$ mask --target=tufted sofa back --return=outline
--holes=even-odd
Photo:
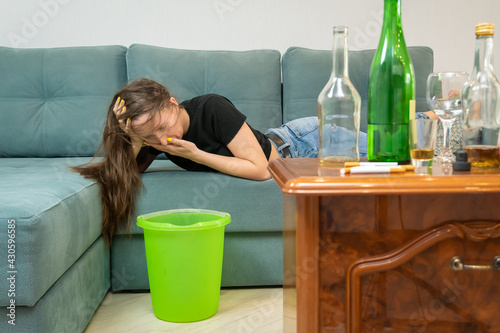
[[[270,127],[280,126],[282,121],[281,96],[280,52],[274,50],[234,51],[203,51],[174,49],[136,44],[129,47],[111,46],[35,49],[16,49],[0,47],[0,133],[0,157],[40,157],[93,156],[99,147],[108,107],[115,92],[119,90],[131,79],[147,77],[166,85],[180,101],[208,93],[217,93],[228,97],[248,118],[248,122],[255,128],[263,131]]]
[[[332,52],[328,50],[314,50],[292,46],[283,56],[282,64],[283,70],[283,117],[285,122],[301,117],[317,115],[317,98],[321,91],[328,81],[332,68]],[[349,51],[349,75],[350,79],[362,98],[361,113],[361,130],[366,132],[367,126],[367,106],[369,74],[375,50],[364,50],[360,51]],[[433,50],[427,47],[409,47],[409,53],[415,70],[416,100],[416,112],[428,111],[425,98],[427,77],[433,70]]]
[[[28,157],[87,156],[93,156],[101,141],[104,122],[111,99],[115,91],[119,90],[126,81],[126,48],[122,46],[95,46],[93,47],[80,47],[37,49],[15,49],[0,46],[0,157]]]
[[[247,121],[256,129],[263,131],[293,119],[317,114],[317,97],[330,76],[332,65],[331,50],[313,50],[295,47],[289,49],[283,56],[282,65],[280,53],[275,50],[229,51],[205,51],[173,49],[146,45],[134,44],[128,48],[121,46],[102,46],[35,49],[15,49],[0,46],[0,157],[48,157],[93,156],[99,147],[108,107],[115,92],[119,90],[131,79],[147,77],[166,85],[180,101],[208,93],[216,93],[226,96],[248,117]],[[361,129],[366,131],[366,113],[369,70],[375,50],[350,51],[349,56],[350,77],[363,99],[362,108]],[[417,111],[425,111],[425,81],[433,66],[433,54],[431,49],[426,47],[410,47],[409,51],[414,65],[416,77]]]
[[[127,55],[128,73],[129,79],[144,77],[152,79],[163,84],[181,101],[209,93],[216,93],[226,97],[247,117],[248,123],[258,130],[264,131],[271,127],[276,127],[282,125],[281,94],[280,52],[273,50],[229,51],[205,51],[173,49],[146,45],[135,44],[130,46]]]

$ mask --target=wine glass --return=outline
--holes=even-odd
[[[435,162],[446,163],[451,163],[455,161],[455,156],[450,150],[450,129],[455,118],[462,114],[462,105],[461,100],[462,90],[464,86],[469,79],[469,74],[465,72],[442,72],[438,73],[433,73],[428,76],[427,85],[427,92],[426,97],[428,105],[440,119],[442,123],[444,136],[443,141],[443,148],[440,155],[435,158]]]

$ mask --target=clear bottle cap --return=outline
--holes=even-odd
[[[475,32],[476,36],[486,35],[490,35],[493,36],[494,34],[494,23],[480,23],[476,25],[476,28]]]

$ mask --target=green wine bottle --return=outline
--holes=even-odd
[[[415,94],[414,69],[406,46],[401,23],[401,0],[384,0],[384,15],[380,41],[373,60],[370,73],[368,96],[368,139],[367,156],[369,161],[395,161],[403,163],[410,161],[409,139],[408,133],[410,114],[410,105],[414,106]]]

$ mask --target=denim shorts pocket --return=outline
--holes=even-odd
[[[313,116],[313,117],[300,118],[289,122],[283,125],[289,129],[297,138],[301,138],[306,135],[312,132],[317,131],[318,127],[318,118]]]

